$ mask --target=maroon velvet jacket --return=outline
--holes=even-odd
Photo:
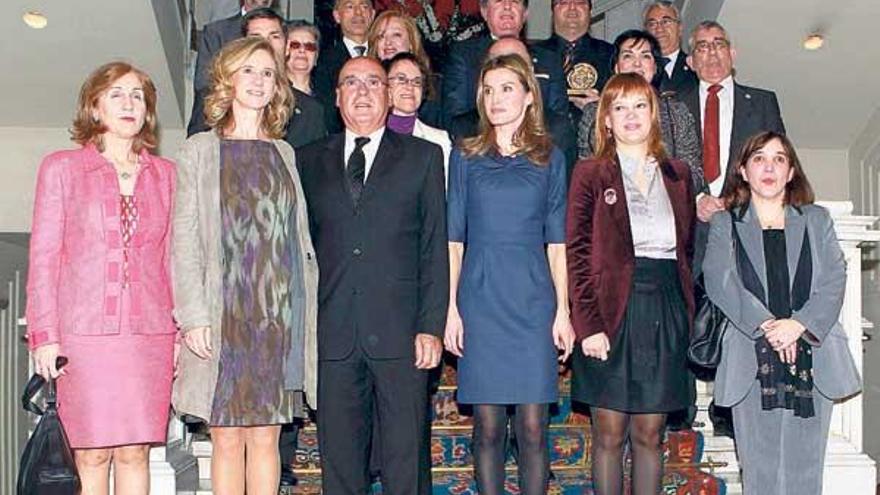
[[[577,163],[573,171],[568,199],[566,229],[568,279],[572,324],[579,340],[604,331],[612,342],[624,316],[630,293],[634,268],[634,253],[632,235],[621,170],[618,162],[605,159],[586,159]],[[660,165],[663,178],[674,213],[677,239],[676,255],[682,289],[691,321],[694,310],[693,285],[690,265],[693,251],[693,230],[695,219],[695,205],[688,166],[683,162],[670,158]]]

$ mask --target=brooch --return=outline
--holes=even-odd
[[[614,205],[617,201],[617,194],[613,187],[605,190],[603,194],[605,203],[609,205]]]

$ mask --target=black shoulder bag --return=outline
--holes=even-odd
[[[47,382],[41,375],[34,374],[26,385],[21,398],[23,408],[28,411],[41,417],[33,434],[28,441],[22,454],[17,483],[17,495],[76,495],[80,493],[81,485],[74,458],[69,442],[58,415],[56,404],[55,380],[49,380],[45,411],[31,400]],[[59,356],[56,361],[58,370],[67,363],[67,358]]]
[[[725,333],[731,323],[722,310],[715,305],[706,294],[702,272],[694,285],[694,293],[696,309],[693,326],[693,335],[687,351],[688,361],[702,368],[713,370],[719,365],[721,359],[722,341]],[[732,240],[732,248],[737,267],[739,273],[739,265],[738,246],[740,242],[739,236],[734,223],[734,213],[729,211],[731,224]]]

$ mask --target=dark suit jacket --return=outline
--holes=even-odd
[[[613,53],[613,46],[605,41],[594,38],[588,34],[577,40],[573,56],[574,64],[587,63],[596,69],[598,77],[594,87],[601,92],[608,79],[612,76],[611,60]],[[554,33],[550,38],[537,42],[533,46],[546,50],[554,54],[556,64],[561,68],[563,67],[564,55],[568,42]],[[569,102],[568,107],[569,115],[573,128],[576,128],[581,119],[582,111]],[[563,88],[567,93],[568,86],[567,79],[564,79]],[[563,77],[567,77],[567,73],[562,73]]]
[[[694,86],[698,85],[698,79],[694,71],[687,65],[686,60],[688,54],[681,50],[673,67],[672,75],[668,76],[664,68],[660,67],[661,76],[660,83],[660,88],[661,92],[672,91],[678,94],[684,93]]]
[[[577,162],[569,188],[566,227],[567,260],[572,324],[579,340],[603,331],[612,342],[623,319],[630,295],[635,259],[629,216],[620,165],[614,161],[599,159],[588,159]],[[663,179],[674,212],[677,242],[676,253],[681,286],[689,314],[694,315],[693,287],[690,264],[692,255],[692,233],[696,216],[689,169],[684,162],[672,159],[660,165]]]
[[[452,44],[445,66],[443,78],[443,102],[445,110],[445,121],[449,123],[459,116],[476,109],[476,94],[480,70],[485,56],[493,39],[487,35]],[[541,87],[545,115],[552,112],[567,116],[568,103],[561,66],[558,62],[556,54],[543,48],[533,46],[529,48],[536,75]]]
[[[323,105],[314,97],[291,87],[295,100],[295,106],[289,120],[286,133],[285,140],[295,149],[326,137],[328,133],[325,125]]]
[[[611,65],[611,60],[613,53],[613,46],[606,41],[594,38],[588,34],[577,40],[573,56],[574,63],[588,63],[596,69],[598,76],[595,87],[600,92],[609,78],[613,75]],[[550,38],[537,42],[531,45],[554,53],[558,64],[562,68],[567,41],[554,33]]]
[[[414,337],[418,332],[441,336],[445,326],[449,290],[443,159],[441,149],[436,145],[417,138],[397,134],[386,129],[357,207],[353,204],[348,191],[344,160],[344,132],[299,149],[297,160],[309,206],[311,230],[320,271],[318,328],[319,360],[344,360],[358,344],[371,359],[414,357]]]
[[[324,107],[325,120],[327,129],[331,134],[343,131],[343,125],[335,101],[338,75],[343,66],[351,57],[341,37],[322,48],[316,66],[313,72],[313,86],[315,95]]]
[[[727,174],[728,179],[743,145],[748,138],[762,131],[773,131],[785,135],[785,128],[782,120],[778,103],[775,92],[741,85],[734,83],[734,104]],[[701,131],[703,116],[700,111],[699,90],[698,83],[680,95],[679,100],[685,103],[697,122],[697,130]],[[702,132],[698,132],[702,146]]]
[[[210,23],[205,26],[198,40],[196,65],[194,79],[194,97],[191,115],[187,128],[187,136],[208,130],[204,123],[204,99],[209,89],[210,84],[209,69],[215,55],[227,42],[241,38],[241,27],[242,15],[237,15]]]
[[[209,76],[209,69],[215,54],[228,42],[242,37],[241,29],[242,16],[238,14],[231,17],[206,24],[198,40],[194,87],[197,91],[207,89],[210,83]]]

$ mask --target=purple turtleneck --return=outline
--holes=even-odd
[[[387,121],[387,127],[400,134],[411,135],[413,131],[415,122],[417,116],[414,114],[410,116],[405,116],[397,115],[390,112]]]

